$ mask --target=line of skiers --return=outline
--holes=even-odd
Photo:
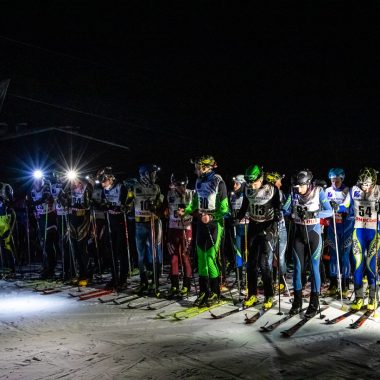
[[[379,213],[380,189],[377,183],[377,172],[372,168],[364,168],[360,171],[356,185],[350,188],[343,184],[345,174],[342,168],[332,168],[328,174],[332,185],[326,188],[319,185],[310,170],[303,169],[291,177],[291,191],[287,195],[281,190],[283,175],[277,172],[264,172],[262,167],[255,164],[233,178],[233,191],[228,193],[226,183],[216,171],[217,165],[214,157],[206,155],[192,160],[197,178],[194,190],[188,190],[188,177],[172,174],[168,193],[164,195],[156,181],[159,168],[153,164],[139,166],[139,179],[118,182],[109,166],[100,170],[95,177],[87,180],[80,178],[67,179],[57,173],[53,182],[37,178],[26,198],[26,207],[33,210],[41,250],[43,254],[43,268],[41,275],[45,278],[53,277],[58,254],[61,251],[64,279],[77,279],[79,285],[86,286],[91,276],[89,269],[89,249],[100,270],[105,265],[104,250],[109,251],[112,279],[108,286],[119,290],[125,288],[134,260],[140,275],[140,292],[151,289],[158,294],[165,242],[171,265],[170,279],[171,283],[170,295],[187,295],[194,277],[191,259],[192,246],[196,253],[199,278],[199,291],[195,304],[199,306],[212,304],[219,301],[221,284],[221,263],[223,256],[223,241],[229,237],[232,243],[238,288],[243,286],[243,268],[245,263],[247,292],[244,304],[247,308],[258,302],[258,282],[260,273],[264,290],[264,309],[273,307],[275,285],[280,291],[286,284],[286,250],[292,250],[294,298],[290,314],[298,313],[302,308],[302,291],[306,282],[306,265],[310,268],[311,296],[306,316],[311,317],[318,313],[321,284],[320,267],[322,250],[324,245],[323,224],[326,224],[326,241],[331,256],[329,269],[330,283],[328,293],[335,296],[339,291],[346,297],[349,287],[349,278],[353,274],[355,297],[352,308],[359,311],[365,304],[364,276],[368,278],[369,294],[367,309],[377,309],[378,299],[377,283],[379,244]],[[13,190],[9,184],[0,183],[0,230],[2,267],[7,266],[16,271],[12,238],[16,219],[13,207]],[[27,228],[28,249],[30,245],[29,227]],[[164,235],[163,220],[167,222],[167,229]],[[195,245],[191,243],[195,231]],[[131,252],[135,246],[137,257]],[[180,273],[184,279],[180,287]],[[30,224],[28,211],[26,223]]]

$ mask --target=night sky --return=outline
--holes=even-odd
[[[360,167],[370,165],[379,168],[378,122],[380,114],[379,80],[380,60],[380,2],[304,1],[301,8],[288,2],[269,2],[264,6],[247,6],[252,2],[200,1],[133,1],[114,2],[54,1],[22,3],[0,1],[0,79],[11,79],[0,117],[0,121],[9,125],[2,137],[39,128],[71,126],[79,133],[129,146],[129,151],[56,132],[1,142],[2,176],[16,181],[22,167],[46,160],[53,166],[62,164],[63,160],[79,162],[88,172],[105,165],[112,165],[121,178],[135,176],[139,162],[155,162],[162,166],[161,179],[167,178],[172,171],[182,171],[193,177],[190,158],[203,153],[214,154],[219,164],[219,171],[227,180],[253,163],[263,165],[264,169],[283,171],[289,177],[295,170],[309,167],[317,177],[326,178],[329,167],[340,166],[345,167],[349,184],[354,182]]]

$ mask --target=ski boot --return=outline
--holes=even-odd
[[[210,285],[211,291],[207,299],[207,305],[210,306],[219,303],[220,296],[220,292],[219,277],[215,278],[210,279]]]
[[[179,293],[183,297],[188,297],[189,293],[190,293],[191,285],[191,278],[187,277],[185,277],[183,281],[183,285],[182,288]]]
[[[139,296],[148,290],[148,279],[147,274],[148,273],[144,272],[140,274],[140,285],[136,288],[135,293],[137,293]]]
[[[262,307],[264,310],[268,310],[272,308],[273,304],[273,297],[265,297],[264,302]]]
[[[338,285],[338,281],[336,277],[332,277],[331,279],[330,277],[330,284],[328,289],[326,295],[331,297],[335,296],[338,292],[339,290]]]
[[[359,311],[364,305],[364,299],[361,297],[356,297],[354,301],[351,306],[351,310],[355,311]]]
[[[373,311],[377,309],[378,305],[377,299],[376,301],[375,298],[370,297],[368,301],[367,308],[367,310],[369,310]]]
[[[246,308],[250,307],[254,305],[258,302],[257,296],[256,295],[252,295],[248,297],[243,303],[244,308]]]
[[[88,279],[80,279],[78,282],[78,286],[81,287],[87,287],[88,283]]]
[[[179,276],[177,275],[171,275],[170,277],[171,283],[171,287],[168,292],[167,297],[170,299],[172,299],[178,296],[179,294]]]
[[[310,298],[310,302],[305,314],[305,318],[312,318],[316,315],[317,315],[319,307],[319,294],[315,292],[312,292]]]
[[[289,314],[291,315],[295,315],[301,312],[302,308],[302,290],[299,290],[294,292],[294,298],[291,309],[290,308]]]
[[[346,299],[348,297],[349,289],[349,279],[343,279],[342,282],[342,297]]]
[[[209,292],[208,287],[209,289],[209,278],[205,276],[199,276],[199,294],[197,298],[194,302],[194,306],[196,306],[200,307],[205,305],[206,304]]]

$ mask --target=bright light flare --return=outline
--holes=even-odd
[[[34,169],[33,176],[36,179],[41,179],[43,177],[43,173],[40,169],[36,169],[35,171]]]
[[[77,179],[78,177],[78,173],[74,170],[68,170],[66,174],[66,176],[69,181],[73,181]]]

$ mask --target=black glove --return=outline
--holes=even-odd
[[[151,200],[149,203],[149,211],[152,211],[150,212],[155,213],[157,210],[157,205],[155,201]]]
[[[275,211],[274,209],[274,214],[273,221],[278,222],[282,219],[282,215],[281,211],[276,209]]]
[[[267,229],[263,231],[264,236],[267,241],[273,241],[275,236],[275,231],[271,228],[267,228]]]
[[[334,201],[330,201],[330,204],[333,210],[336,212],[339,210],[339,205],[338,203]]]
[[[8,230],[3,233],[2,237],[4,240],[7,239],[10,235],[11,232],[12,231]]]
[[[307,219],[311,219],[315,217],[315,213],[311,211],[308,211],[306,207],[305,208],[301,206],[297,206],[297,208],[296,210],[298,218],[303,221]]]

